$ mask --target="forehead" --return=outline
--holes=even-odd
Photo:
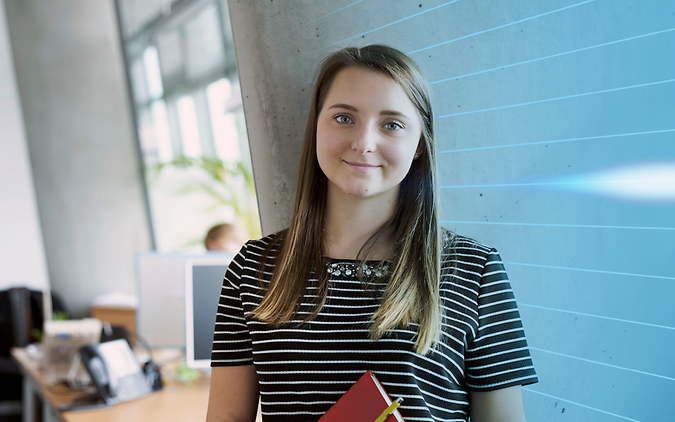
[[[381,71],[371,70],[359,67],[347,67],[339,72],[334,78],[323,105],[324,109],[336,103],[345,103],[357,107],[382,107],[400,111],[417,112],[416,108],[402,87],[390,76]]]

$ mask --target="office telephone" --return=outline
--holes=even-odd
[[[121,339],[95,345],[91,344],[83,346],[80,350],[80,355],[82,363],[87,370],[97,391],[94,395],[84,396],[71,404],[60,407],[61,411],[102,407],[143,397],[153,391],[153,386],[157,389],[155,381],[152,376],[148,376],[137,360],[134,354],[126,341]]]

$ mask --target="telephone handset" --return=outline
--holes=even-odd
[[[115,387],[110,376],[109,375],[107,367],[95,345],[90,344],[83,346],[80,350],[80,354],[83,365],[86,367],[101,399],[107,404],[113,404],[113,399],[116,395]]]
[[[97,390],[94,398],[98,401],[95,405],[85,405],[74,403],[59,410],[72,410],[104,406],[135,399],[146,395],[153,391],[153,380],[146,376],[145,372],[141,367],[126,341],[121,339],[94,345],[86,345],[79,350],[82,363],[87,370]]]

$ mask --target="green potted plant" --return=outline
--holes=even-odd
[[[209,177],[201,180],[191,179],[178,189],[178,194],[185,194],[199,192],[204,193],[213,199],[213,204],[204,211],[211,212],[221,207],[231,208],[238,222],[245,229],[250,238],[259,238],[261,234],[260,224],[255,195],[255,185],[252,173],[239,161],[226,162],[216,157],[205,156],[197,157],[189,157],[181,155],[169,162],[159,163],[150,168],[157,175],[166,168],[171,167],[179,169],[196,169]]]

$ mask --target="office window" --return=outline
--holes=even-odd
[[[246,181],[252,172],[227,5],[223,0],[198,1],[192,0],[149,0],[142,2],[117,0],[132,96],[138,129],[138,136],[146,177],[146,187],[156,247],[163,252],[179,251],[196,252],[203,250],[202,241],[208,228],[222,222],[238,225],[252,238],[261,235],[254,189]]]
[[[171,140],[167,113],[165,103],[161,100],[151,103],[151,109],[153,132],[154,138],[156,143],[157,157],[158,162],[171,162],[174,158],[173,148],[171,144]]]
[[[158,53],[156,48],[152,45],[149,45],[145,50],[143,54],[143,64],[146,74],[148,94],[151,99],[161,98],[163,94],[162,78],[160,73]]]
[[[226,160],[238,161],[241,157],[241,152],[239,146],[240,135],[237,126],[238,116],[230,110],[241,108],[241,100],[238,96],[234,104],[231,100],[233,99],[232,86],[228,79],[224,78],[211,84],[207,88],[207,94],[212,126],[214,144],[218,155],[222,157]]]
[[[194,101],[191,96],[186,96],[179,99],[177,104],[178,106],[183,152],[184,155],[188,157],[199,157],[202,155],[202,151],[197,118],[197,114]]]

